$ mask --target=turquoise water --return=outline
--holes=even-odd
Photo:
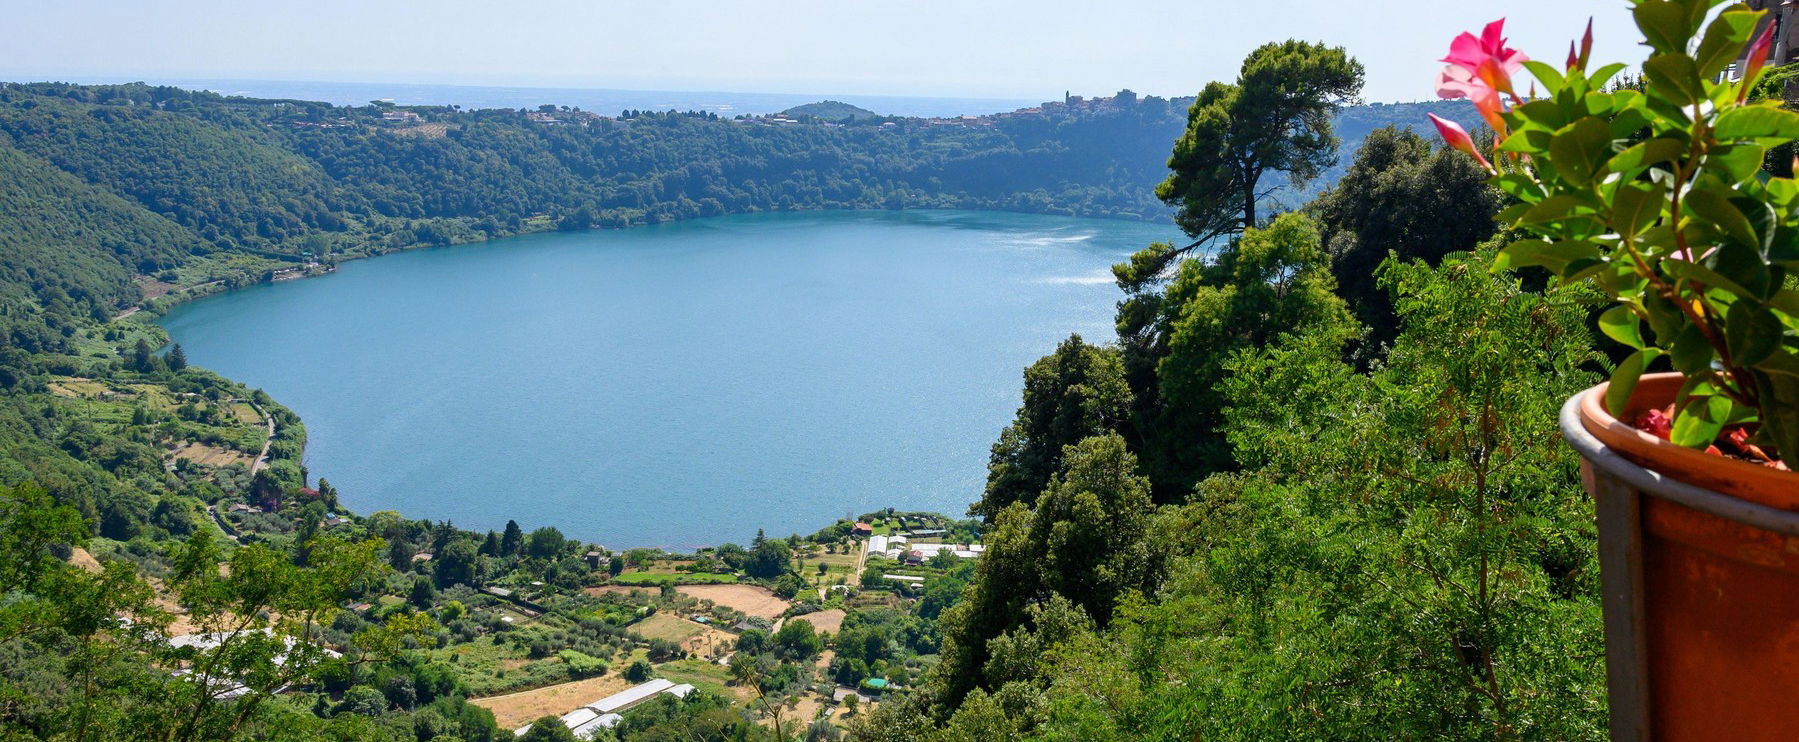
[[[362,513],[385,509],[477,529],[498,529],[509,518],[611,546],[689,547],[748,539],[759,527],[778,535],[811,531],[844,516],[886,506],[961,514],[982,490],[988,449],[1019,403],[1022,369],[1072,332],[1107,340],[1117,293],[1106,267],[1149,242],[1178,236],[1172,226],[1004,213],[927,211],[778,214],[726,217],[631,229],[539,235],[348,262],[335,275],[238,291],[181,306],[162,321],[193,362],[267,391],[302,416],[309,432],[309,473],[331,480],[347,506]]]

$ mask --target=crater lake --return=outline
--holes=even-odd
[[[160,320],[192,362],[266,391],[299,414],[308,428],[308,474],[330,480],[347,507],[364,514],[384,509],[486,531],[515,518],[526,530],[552,524],[568,535],[618,548],[649,546],[678,549],[814,530],[842,517],[889,506],[961,516],[982,491],[990,447],[1020,404],[1023,369],[1072,333],[1110,342],[1117,291],[1107,268],[1150,242],[1181,237],[1172,225],[991,212],[909,211],[784,213],[723,217],[624,229],[534,235],[348,262],[332,275],[241,290],[180,305]]]

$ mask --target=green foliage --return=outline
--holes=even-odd
[[[1155,362],[1153,387],[1139,391],[1139,426],[1145,440],[1145,465],[1164,500],[1182,495],[1204,476],[1233,466],[1222,414],[1225,406],[1219,385],[1229,373],[1226,364],[1234,351],[1263,346],[1281,334],[1315,329],[1327,333],[1348,333],[1353,326],[1343,301],[1333,293],[1336,285],[1314,226],[1303,216],[1289,213],[1276,218],[1264,228],[1250,230],[1208,262],[1186,261],[1157,304],[1159,311],[1152,324],[1137,340],[1144,363]]]
[[[1389,294],[1377,285],[1376,268],[1390,255],[1405,261],[1422,259],[1433,263],[1449,253],[1470,251],[1494,234],[1496,214],[1501,206],[1501,193],[1486,183],[1487,174],[1475,162],[1444,145],[1433,149],[1429,141],[1411,131],[1388,126],[1368,134],[1342,179],[1307,206],[1306,213],[1314,219],[1338,284],[1337,291],[1369,333],[1364,342],[1372,347],[1391,342],[1400,329]]]
[[[1635,17],[1653,52],[1644,64],[1645,89],[1604,92],[1603,85],[1622,65],[1610,65],[1588,73],[1584,63],[1559,73],[1540,64],[1531,68],[1545,89],[1544,97],[1507,112],[1496,184],[1521,202],[1503,212],[1502,219],[1537,236],[1510,244],[1498,257],[1497,266],[1542,265],[1566,283],[1590,281],[1617,305],[1599,323],[1608,336],[1636,350],[1614,373],[1607,404],[1619,415],[1640,374],[1664,356],[1686,378],[1674,411],[1674,443],[1699,448],[1710,446],[1726,425],[1757,424],[1756,441],[1789,458],[1799,449],[1799,291],[1791,278],[1799,263],[1799,182],[1760,174],[1766,150],[1799,137],[1799,115],[1771,100],[1746,102],[1758,79],[1753,69],[1737,81],[1715,78],[1748,41],[1761,11],[1728,9],[1700,28],[1709,1],[1670,0],[1639,6]]]
[[[522,529],[516,521],[508,519],[499,546],[499,554],[505,556],[516,555],[522,551],[524,535]]]
[[[1258,204],[1275,190],[1263,180],[1269,172],[1284,172],[1295,185],[1303,185],[1333,163],[1337,145],[1330,118],[1340,105],[1354,100],[1361,87],[1364,69],[1341,48],[1291,40],[1261,46],[1246,56],[1235,84],[1215,82],[1207,85],[1189,109],[1187,129],[1176,143],[1168,164],[1171,174],[1157,187],[1157,197],[1177,208],[1176,221],[1195,242],[1193,247],[1258,225]],[[1119,276],[1127,288],[1142,287],[1186,249],[1167,253],[1158,260]]]
[[[472,538],[457,537],[437,553],[433,554],[432,564],[436,582],[441,588],[457,584],[475,585],[480,584],[482,562],[477,547]]]
[[[772,644],[781,650],[786,657],[795,660],[807,660],[817,655],[823,646],[823,640],[815,631],[809,622],[801,620],[788,620],[772,637]]]
[[[1148,590],[1157,580],[1145,538],[1152,508],[1148,480],[1136,474],[1137,461],[1117,434],[1104,434],[1067,447],[1063,471],[1038,498],[1036,510],[1016,502],[998,513],[976,570],[976,580],[960,602],[944,612],[940,621],[943,633],[942,662],[939,668],[945,697],[953,703],[977,686],[993,688],[1012,677],[993,667],[993,642],[1009,632],[1029,631],[1037,619],[1033,604],[1056,596],[1088,622],[1104,623],[1110,616],[1110,602],[1129,591]]]
[[[562,552],[566,545],[570,543],[559,530],[553,527],[545,527],[534,530],[526,539],[523,552],[530,557],[541,559],[552,559]]]
[[[285,717],[289,709],[276,694],[289,687],[327,682],[350,663],[382,663],[431,630],[429,619],[406,615],[359,631],[351,642],[355,657],[338,657],[326,652],[317,639],[353,586],[378,573],[380,542],[353,543],[324,538],[313,540],[306,566],[296,565],[289,555],[260,545],[240,546],[225,562],[206,531],[198,531],[172,554],[163,584],[197,631],[194,642],[167,642],[161,637],[172,617],[153,601],[156,595],[128,561],[109,561],[94,573],[53,558],[55,550],[81,545],[86,535],[72,506],[57,504],[34,487],[10,488],[1,497],[0,573],[18,586],[0,610],[0,655],[9,658],[0,672],[0,695],[30,703],[10,706],[0,725],[8,734],[39,738],[200,740],[244,738],[260,732],[265,721]],[[390,702],[379,690],[359,685],[345,710],[366,714],[384,714]],[[416,680],[407,675],[411,697],[444,691],[443,684]],[[41,684],[46,677],[75,678],[82,682]],[[234,688],[234,699],[220,696]]]
[[[640,683],[649,679],[653,672],[653,668],[647,661],[640,659],[633,662],[624,670],[623,675],[626,680],[635,683]]]
[[[791,569],[791,550],[785,539],[768,539],[760,528],[753,541],[742,568],[747,575],[758,578],[771,579],[788,573]]]
[[[784,738],[748,719],[725,698],[712,693],[696,692],[680,700],[664,694],[625,713],[623,721],[613,730],[621,742],[679,742],[685,740],[727,740],[746,742],[767,742]]]
[[[1060,467],[1064,448],[1085,438],[1117,428],[1129,414],[1130,390],[1124,379],[1121,359],[1115,350],[1088,345],[1076,334],[1059,344],[1057,350],[1026,369],[1022,403],[1013,420],[992,448],[986,490],[981,500],[970,508],[970,513],[989,521],[1012,502],[1031,503]]]
[[[581,678],[604,674],[608,669],[607,663],[602,660],[572,649],[565,649],[558,653],[558,656],[568,668],[571,676]]]

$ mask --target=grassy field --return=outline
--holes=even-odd
[[[697,688],[729,698],[743,699],[745,695],[740,688],[732,687],[727,685],[730,679],[729,668],[715,663],[697,659],[684,659],[663,664],[656,668],[658,674],[674,682],[692,684]]]
[[[613,584],[630,585],[669,585],[692,584],[723,584],[736,583],[738,578],[734,575],[717,573],[653,572],[624,572],[612,578]]]
[[[431,656],[449,663],[469,686],[471,695],[487,695],[560,682],[568,679],[568,671],[555,656],[532,661],[523,651],[509,644],[497,645],[484,638],[479,640],[430,651]]]
[[[804,556],[800,572],[809,585],[820,588],[836,584],[854,584],[860,576],[851,573],[857,558],[855,552],[831,554],[825,552],[821,547]],[[822,576],[818,573],[817,568],[820,563],[825,565],[826,571]]]

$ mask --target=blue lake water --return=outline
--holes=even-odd
[[[339,489],[344,504],[362,514],[384,509],[479,529],[497,529],[512,517],[528,529],[544,525],[609,546],[685,547],[747,540],[760,527],[775,535],[811,531],[845,515],[888,506],[962,514],[981,491],[989,448],[1019,403],[1022,369],[1072,332],[1108,340],[1117,293],[1106,268],[1142,245],[1179,236],[1171,225],[984,212],[920,211],[775,214],[725,217],[630,229],[539,235],[348,262],[334,275],[234,292],[181,306],[161,321],[194,362],[266,391],[301,415],[310,434],[306,465]]]

